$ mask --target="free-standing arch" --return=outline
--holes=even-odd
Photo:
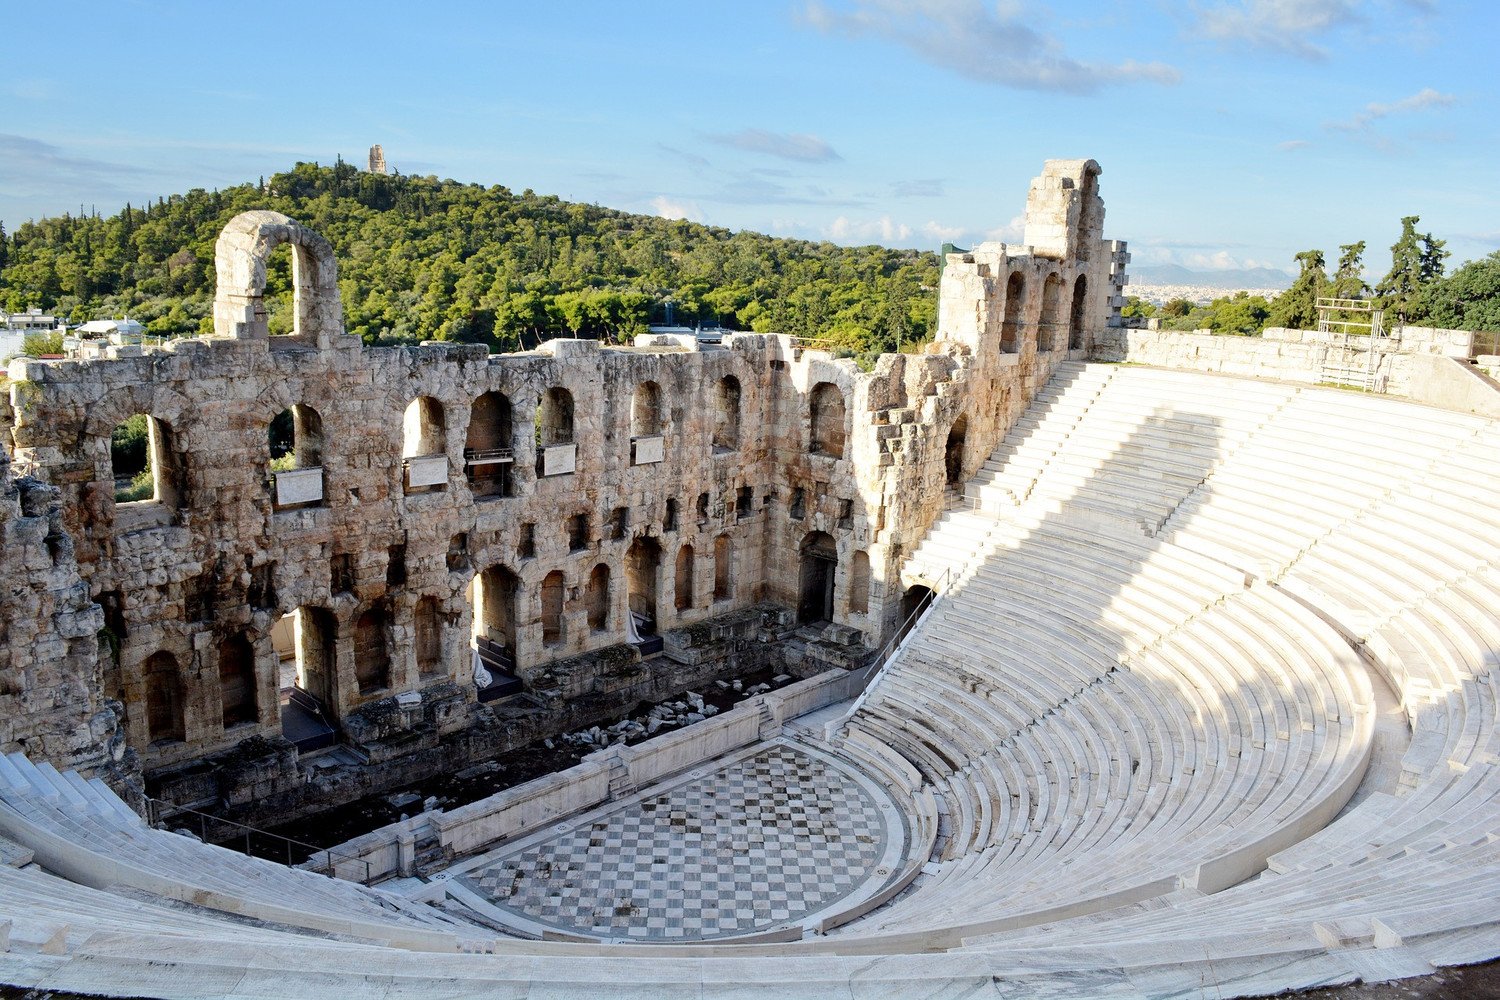
[[[1019,339],[1025,306],[1026,285],[1024,275],[1019,271],[1013,271],[1007,282],[1001,334],[1001,353],[1017,353],[1019,349]]]
[[[1085,329],[1088,315],[1087,290],[1087,275],[1080,274],[1075,281],[1070,314],[1069,339],[1069,350],[1082,350],[1086,345]]]
[[[838,560],[836,541],[825,532],[810,532],[803,539],[799,547],[800,562],[798,620],[803,623],[832,621],[834,616],[834,593],[837,576]]]
[[[249,340],[267,340],[270,335],[264,297],[268,263],[272,250],[283,243],[291,245],[295,320],[293,340],[325,350],[342,334],[342,307],[337,282],[337,266],[333,249],[326,239],[279,212],[262,210],[243,213],[231,219],[222,230],[215,247],[216,291],[214,305],[215,336]]]

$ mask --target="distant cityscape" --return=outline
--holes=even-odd
[[[1158,306],[1175,299],[1184,299],[1195,305],[1207,305],[1214,299],[1235,294],[1239,289],[1197,284],[1162,284],[1138,283],[1131,281],[1125,287],[1125,296],[1134,296]],[[1241,289],[1253,296],[1258,295],[1270,300],[1282,293],[1282,288],[1261,287]]]

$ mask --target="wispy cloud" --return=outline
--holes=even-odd
[[[1281,142],[1276,145],[1276,149],[1280,151],[1287,152],[1303,149],[1311,146],[1311,142],[1303,139],[1292,139]]]
[[[915,198],[940,197],[944,195],[946,187],[945,182],[939,179],[912,179],[894,181],[891,186],[891,195],[895,198]]]
[[[896,222],[887,216],[871,220],[856,220],[840,215],[822,231],[826,239],[841,243],[867,243],[878,242],[886,244],[908,240],[912,233],[911,226]]]
[[[1328,58],[1328,49],[1311,39],[1362,21],[1357,0],[1242,0],[1236,3],[1219,3],[1194,7],[1193,33],[1231,45],[1274,50],[1307,59],[1320,60]]]
[[[713,142],[748,152],[766,155],[799,162],[816,163],[835,161],[843,158],[823,139],[815,135],[803,133],[781,133],[755,128],[747,128],[734,133],[714,134],[707,137]]]
[[[657,143],[656,148],[660,151],[695,168],[702,169],[707,168],[711,165],[709,160],[701,155],[662,143]]]
[[[21,189],[32,183],[50,187],[61,187],[75,185],[98,186],[110,194],[119,189],[117,181],[153,175],[157,172],[125,164],[72,155],[55,145],[20,135],[0,133],[0,171],[10,183]]]
[[[1023,22],[1021,3],[1011,0],[991,6],[979,0],[854,0],[837,8],[820,0],[808,0],[801,19],[819,31],[854,38],[872,35],[906,47],[925,61],[978,81],[1021,89],[1090,93],[1109,83],[1140,81],[1170,85],[1180,81],[1177,69],[1160,62],[1089,63],[1069,56],[1060,42]]]
[[[1425,88],[1417,93],[1390,103],[1372,102],[1361,112],[1346,120],[1325,123],[1325,128],[1334,132],[1356,133],[1367,132],[1375,122],[1393,115],[1451,107],[1458,102],[1454,95],[1441,93],[1432,88]]]

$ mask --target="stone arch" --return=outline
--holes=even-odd
[[[221,232],[215,248],[216,290],[214,304],[215,336],[246,340],[269,340],[268,314],[264,302],[267,263],[274,248],[284,243],[292,247],[295,328],[289,340],[327,350],[342,333],[342,307],[337,282],[337,266],[333,248],[326,239],[279,212],[260,210],[242,213],[229,221]]]
[[[657,624],[658,581],[661,558],[661,547],[656,538],[641,535],[632,542],[626,554],[626,579],[629,611],[635,618],[637,628],[641,635],[655,634]]]
[[[391,680],[391,666],[387,633],[389,616],[383,606],[375,605],[366,609],[355,621],[353,635],[353,649],[356,680],[360,694],[367,695],[388,688]]]
[[[1013,271],[1008,278],[1004,303],[1004,314],[1001,332],[1001,353],[1017,353],[1019,349],[1019,337],[1024,315],[1026,291],[1025,275],[1020,271]]]
[[[901,605],[901,619],[899,629],[898,642],[912,629],[917,621],[935,599],[935,592],[924,584],[914,584],[907,589],[903,595]]]
[[[284,463],[291,469],[309,469],[322,467],[325,440],[323,420],[319,411],[309,405],[298,403],[283,410],[272,419],[267,429],[267,439],[274,470],[276,463]]]
[[[1075,280],[1070,313],[1069,336],[1069,350],[1082,350],[1086,345],[1085,329],[1088,313],[1087,290],[1087,276],[1081,273]]]
[[[234,634],[222,640],[218,648],[218,667],[223,727],[227,729],[240,724],[257,722],[259,718],[254,648],[244,634]]]
[[[472,492],[478,498],[508,497],[513,495],[514,434],[511,402],[506,395],[498,391],[489,391],[477,397],[472,404],[466,436],[464,454],[467,474]]]
[[[608,565],[601,563],[595,566],[590,573],[586,590],[586,599],[588,626],[594,632],[604,632],[608,627],[610,604],[610,570]]]
[[[1037,344],[1036,348],[1038,352],[1049,352],[1057,346],[1064,325],[1063,304],[1064,281],[1055,271],[1048,274],[1043,287],[1042,306],[1037,335]]]
[[[338,631],[338,624],[334,614],[329,608],[313,606],[299,606],[294,611],[296,674],[296,686],[314,697],[327,709],[336,704]]]
[[[948,486],[962,486],[965,476],[965,450],[967,423],[967,414],[960,414],[951,426],[946,440],[944,453],[945,469],[945,481]]]
[[[1102,170],[1097,161],[1089,160],[1082,165],[1079,193],[1079,209],[1073,235],[1074,253],[1077,260],[1085,262],[1091,259],[1096,244],[1102,236],[1103,212],[1103,202],[1099,195],[1099,176]]]
[[[715,449],[728,451],[737,450],[740,446],[742,391],[739,380],[732,375],[726,375],[718,381],[715,402],[715,418],[712,444]]]
[[[799,545],[800,561],[798,619],[801,623],[833,621],[835,584],[837,578],[838,558],[836,542],[830,535],[818,530],[807,534]]]
[[[732,538],[727,534],[722,534],[714,540],[714,581],[713,600],[718,601],[728,601],[734,598],[734,550]]]
[[[446,419],[443,404],[435,397],[423,395],[413,398],[405,409],[403,417],[403,437],[402,458],[444,454],[446,450]]]
[[[836,458],[842,458],[844,454],[845,438],[845,405],[843,395],[838,387],[828,382],[819,382],[809,394],[810,452]]]
[[[662,390],[657,382],[647,380],[637,386],[631,397],[630,434],[631,438],[659,436],[663,433]]]
[[[180,452],[176,447],[171,427],[164,421],[145,413],[137,413],[125,419],[111,430],[109,440],[110,479],[114,484],[114,497],[117,504],[156,502],[168,507],[175,507],[179,504]]]
[[[555,386],[546,390],[539,401],[536,420],[537,443],[543,447],[574,443],[574,403],[572,395],[566,388]]]
[[[674,588],[675,609],[680,612],[691,609],[694,605],[695,555],[692,544],[685,544],[680,547],[676,558]]]
[[[560,645],[564,640],[563,617],[565,594],[565,578],[561,570],[554,570],[546,575],[541,583],[540,592],[542,634],[543,644],[550,646]]]
[[[870,574],[870,561],[868,553],[860,549],[853,554],[849,579],[849,613],[854,614],[867,614],[869,606]]]
[[[436,596],[426,595],[418,600],[413,611],[413,625],[415,657],[420,677],[430,677],[443,673],[443,619],[440,601]]]
[[[519,625],[519,603],[520,581],[517,575],[504,565],[495,564],[474,577],[469,586],[474,613],[473,617],[475,634],[503,647],[505,654],[513,658],[517,656]]]
[[[154,743],[185,740],[183,681],[177,660],[170,652],[158,651],[146,659],[144,667],[147,743]]]

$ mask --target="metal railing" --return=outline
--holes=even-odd
[[[296,868],[293,862],[294,848],[306,849],[309,861],[320,854],[324,856],[324,864],[317,868],[301,869],[338,879],[336,865],[342,861],[363,866],[364,876],[361,882],[367,884],[371,877],[370,861],[352,855],[338,854],[330,850],[197,810],[145,796],[148,824],[154,828],[163,829],[168,822],[183,814],[198,817],[199,839],[204,843],[212,843],[207,834],[210,822],[229,826],[243,832],[246,855],[277,863],[282,863],[263,855],[251,854],[251,836],[283,844],[286,852],[285,867]]]
[[[497,448],[483,449],[465,448],[463,453],[466,463],[473,464],[482,464],[514,461],[514,452],[512,448]]]

